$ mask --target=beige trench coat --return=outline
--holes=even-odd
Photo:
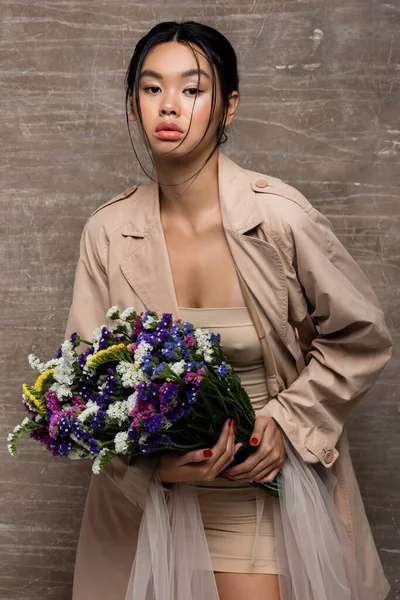
[[[278,369],[287,388],[269,400],[259,413],[269,415],[277,421],[305,462],[322,465],[333,471],[339,481],[335,493],[335,502],[348,533],[359,568],[358,576],[365,582],[364,600],[384,600],[389,589],[375,546],[350,458],[345,425],[352,409],[375,381],[390,357],[392,344],[379,303],[366,277],[333,233],[330,222],[310,204],[300,192],[276,178],[243,169],[220,152],[218,162],[220,202],[224,229],[234,261],[248,286],[274,353]],[[180,318],[164,235],[160,220],[158,184],[152,182],[127,190],[95,211],[87,221],[82,234],[71,307],[65,337],[76,331],[87,340],[95,327],[108,322],[105,315],[110,306],[132,307],[137,311],[171,312],[175,318]],[[114,458],[100,475],[92,477],[83,519],[74,578],[74,600],[87,600],[95,596],[115,600],[123,600],[135,552],[136,537],[150,477],[155,465],[154,457],[145,456],[129,466],[124,458]]]

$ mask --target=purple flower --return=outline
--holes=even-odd
[[[73,332],[70,337],[70,341],[73,346],[75,347],[80,344],[75,343],[77,342],[78,334],[77,332]]]
[[[176,404],[176,399],[178,395],[180,389],[180,385],[170,382],[166,382],[161,385],[159,389],[160,407],[161,411],[165,412],[171,408],[172,406]]]
[[[149,449],[155,447],[153,446],[162,445],[167,446],[171,444],[171,439],[169,436],[162,434],[158,434],[153,436],[148,440],[147,440]]]
[[[111,334],[107,327],[103,326],[101,329],[101,336],[99,341],[98,348],[99,351],[107,348],[109,344],[108,343],[109,337],[110,339]]]
[[[97,443],[96,439],[92,438],[90,438],[89,440],[90,452],[98,454],[101,450],[101,448]]]
[[[158,432],[161,428],[163,424],[164,420],[164,415],[161,413],[156,415],[150,419],[144,421],[144,430],[148,433],[154,433]]]
[[[191,407],[185,408],[182,406],[178,406],[173,409],[171,413],[168,414],[168,420],[172,422],[178,421],[179,420],[185,416],[191,411]]]
[[[162,313],[161,319],[160,319],[159,323],[159,327],[162,328],[167,328],[171,326],[173,321],[172,317],[172,313]]]
[[[56,438],[58,433],[57,432],[56,427],[58,427],[58,422],[62,415],[61,411],[56,411],[51,414],[49,421],[49,434],[52,439]]]
[[[70,422],[71,432],[75,435],[77,439],[81,439],[86,440],[90,438],[91,434],[91,433],[84,428],[75,418],[72,418]]]
[[[72,443],[69,441],[62,441],[59,445],[58,451],[58,455],[61,457],[65,456],[69,456],[68,455],[72,449]]]
[[[60,409],[60,403],[58,398],[55,392],[53,391],[48,390],[45,394],[46,401],[47,405],[47,408],[51,410],[52,412],[61,410]]]
[[[190,386],[185,392],[185,398],[189,405],[191,405],[195,403],[197,399],[198,393],[199,391],[197,386]]]
[[[134,441],[137,439],[138,435],[136,429],[131,426],[131,427],[128,432],[128,438],[130,441]]]
[[[59,419],[57,424],[60,437],[65,438],[69,437],[69,436],[71,432],[71,428],[69,422],[67,418],[64,414],[61,413],[62,416]]]
[[[209,339],[212,346],[214,346],[216,343],[221,341],[221,338],[220,334],[212,332],[210,335]]]
[[[155,340],[158,345],[163,343],[169,338],[170,334],[169,330],[165,328],[161,328],[155,331]]]
[[[102,431],[104,428],[105,423],[106,411],[102,410],[100,410],[90,419],[89,424],[89,426],[94,430]]]
[[[45,429],[36,429],[32,431],[29,433],[30,437],[39,441],[47,446],[48,445],[50,441],[50,437],[48,431]]]

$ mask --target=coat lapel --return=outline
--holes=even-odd
[[[249,173],[220,152],[218,162],[218,176],[222,221],[234,262],[261,308],[270,316],[275,328],[279,327],[279,335],[284,337],[285,309],[287,305],[287,295],[284,279],[283,267],[276,251],[269,243],[253,236],[254,231],[263,219]],[[157,181],[140,186],[135,194],[135,214],[125,224],[121,230],[122,235],[128,238],[127,251],[121,262],[121,269],[127,281],[147,309],[154,310],[159,313],[168,312],[172,313],[174,318],[180,317],[165,238],[160,218],[159,193]]]

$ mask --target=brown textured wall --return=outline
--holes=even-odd
[[[61,342],[69,307],[80,234],[86,218],[94,208],[136,181],[140,173],[129,145],[124,119],[123,75],[136,40],[158,21],[192,17],[221,29],[236,46],[240,61],[242,102],[225,152],[244,166],[277,176],[299,188],[334,224],[337,234],[367,273],[383,303],[394,340],[398,340],[399,249],[400,69],[400,4],[398,0],[207,0],[179,2],[171,0],[143,2],[114,0],[3,0],[1,4],[1,177],[2,267],[1,358],[2,374],[1,433],[0,596],[1,600],[66,600],[70,598],[73,561],[90,466],[58,461],[29,439],[22,445],[18,461],[8,456],[5,440],[7,432],[24,416],[20,396],[20,382],[34,378],[25,357],[32,351],[48,360]],[[350,439],[355,468],[380,554],[393,589],[389,599],[400,598],[400,526],[398,465],[400,460],[397,381],[398,353],[350,420]]]

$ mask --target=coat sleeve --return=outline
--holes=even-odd
[[[108,239],[104,226],[98,223],[98,218],[87,220],[81,236],[79,257],[75,273],[72,299],[65,331],[65,339],[69,338],[72,333],[77,331],[81,338],[91,341],[93,330],[97,327],[111,322],[106,318],[106,314],[111,305],[107,272]],[[120,489],[123,494],[134,504],[140,508],[144,507],[148,486],[152,475],[157,463],[155,456],[150,455],[136,458],[133,464],[128,465],[128,457],[116,457],[106,464],[103,471]],[[86,349],[88,345],[82,344],[76,349],[81,352]]]
[[[273,417],[286,434],[305,462],[314,463],[320,462],[326,467],[332,467],[339,454],[336,445],[351,411],[377,379],[379,374],[391,356],[392,341],[385,323],[383,312],[367,278],[359,267],[334,234],[329,220],[313,208],[308,213],[301,209],[290,229],[294,251],[293,266],[308,304],[310,314],[318,332],[306,356],[306,366],[295,381],[271,400],[255,414]]]

